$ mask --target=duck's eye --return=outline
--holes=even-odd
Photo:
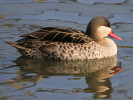
[[[108,27],[111,27],[111,24],[109,22]]]
[[[107,27],[108,27],[108,24],[103,25]]]
[[[110,27],[110,24],[105,24],[106,27]]]

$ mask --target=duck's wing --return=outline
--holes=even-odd
[[[86,36],[84,32],[79,30],[68,28],[64,28],[50,27],[47,27],[43,28],[38,31],[30,33],[31,34],[22,35],[22,37],[27,37],[31,39],[37,39],[41,41],[47,41],[45,40],[52,41],[66,42],[79,43],[86,43],[84,42],[88,41],[89,36],[88,38],[87,34]]]

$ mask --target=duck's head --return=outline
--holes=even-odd
[[[110,22],[104,17],[100,16],[96,16],[98,17],[94,17],[89,23],[87,27],[86,34],[93,39],[98,42],[98,41],[102,41],[102,40],[106,38],[104,37],[110,36],[116,39],[121,40],[121,38],[114,34],[112,31]]]

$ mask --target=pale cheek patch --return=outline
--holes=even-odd
[[[107,35],[111,32],[111,28],[105,26],[101,26],[97,28],[97,33],[104,36],[109,36]]]

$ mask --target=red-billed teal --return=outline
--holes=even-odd
[[[41,29],[38,31],[30,33],[31,34],[22,35],[23,38],[15,42],[12,42],[6,41],[6,43],[11,45],[17,49],[23,56],[27,56],[33,58],[45,59],[64,60],[76,60],[93,59],[109,57],[117,54],[117,47],[115,43],[112,39],[111,39],[106,36],[110,36],[116,39],[121,40],[121,38],[115,35],[112,31],[110,22],[105,18],[101,16],[96,16],[98,17],[94,17],[89,23],[86,30],[86,33],[82,31],[75,29],[67,28],[49,27],[45,27]]]

